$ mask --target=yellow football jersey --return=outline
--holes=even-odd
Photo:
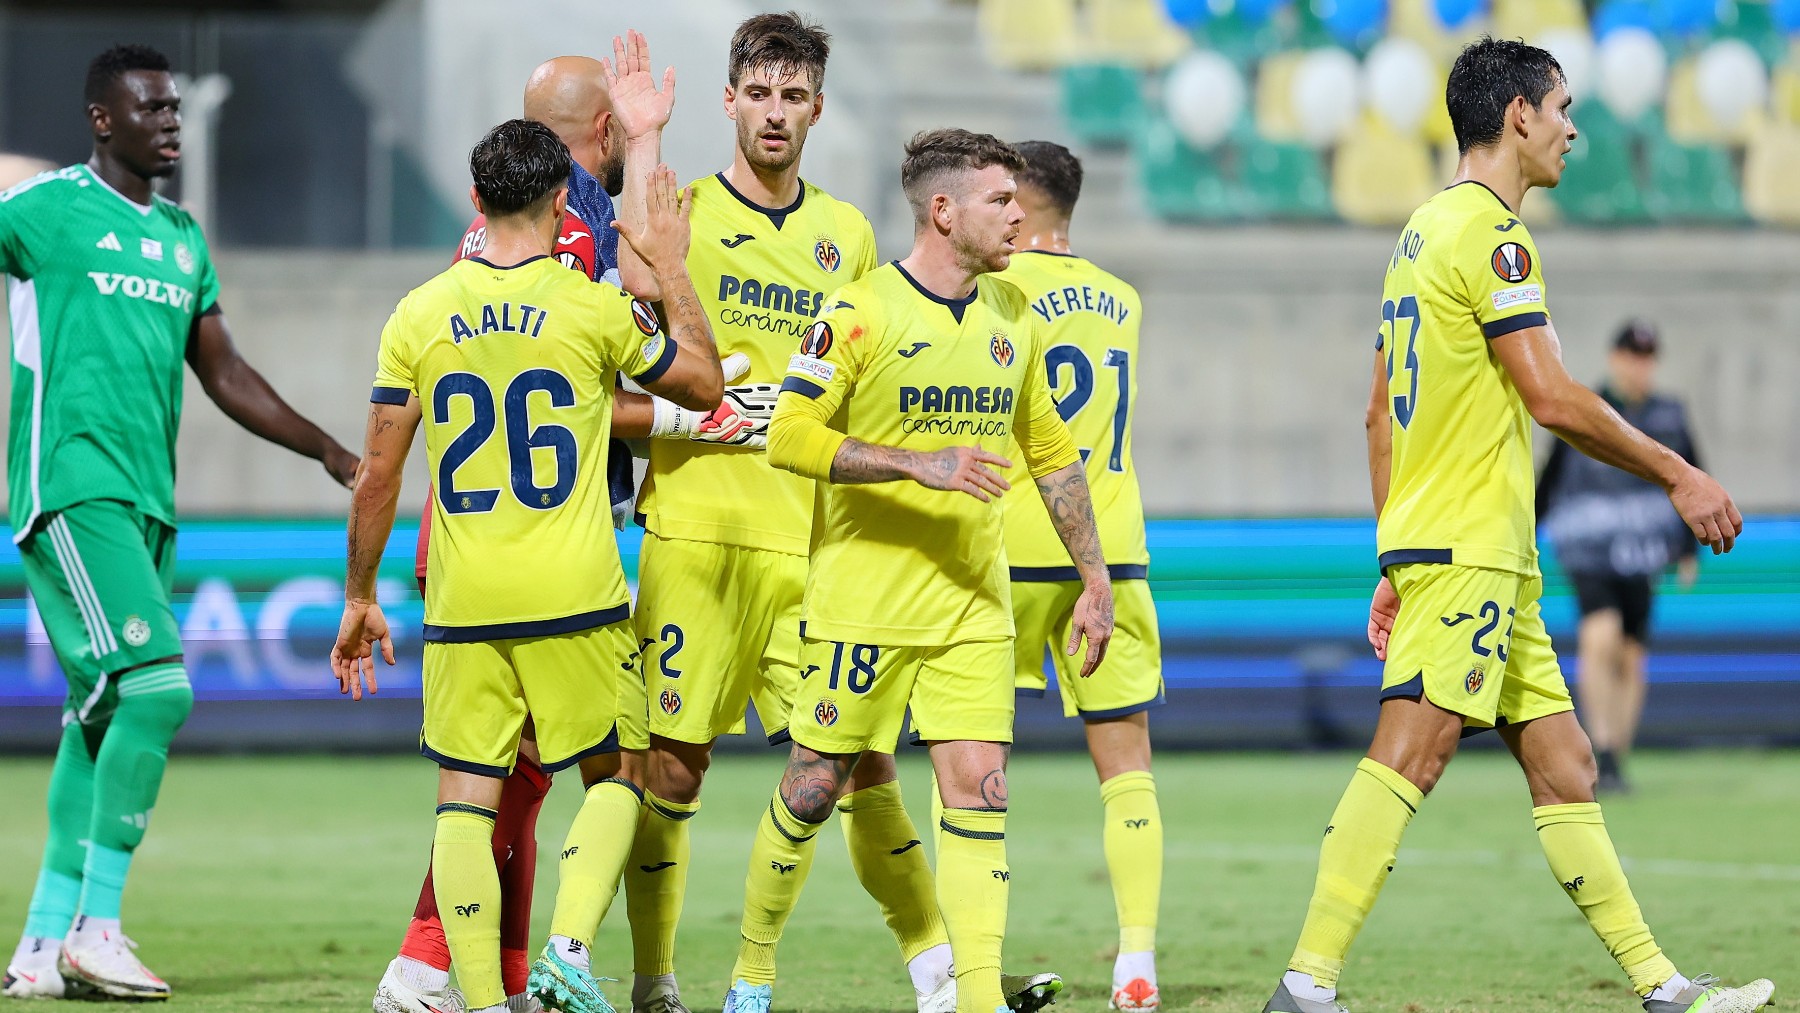
[[[612,286],[599,286],[546,255],[503,270],[475,257],[458,262],[402,299],[382,331],[373,402],[399,405],[416,395],[421,403],[428,465],[434,482],[426,596],[426,641],[465,642],[574,632],[615,622],[630,614],[627,588],[610,519],[605,463],[616,370],[652,382],[674,362],[678,347],[661,333],[651,308]]]
[[[764,209],[740,195],[720,174],[693,182],[692,239],[687,265],[708,316],[722,357],[743,351],[751,358],[750,372],[736,383],[778,383],[801,336],[823,307],[826,294],[876,267],[876,247],[871,225],[859,210],[802,181],[800,195],[785,209]],[[654,440],[638,505],[646,529],[660,536],[803,554],[808,551],[814,494],[809,480],[771,467],[760,450],[682,440]]]
[[[770,449],[773,463],[823,478],[844,438],[926,452],[974,444],[1004,456],[1018,443],[1033,475],[1043,475],[1080,460],[1044,377],[1041,340],[1022,292],[998,278],[983,278],[964,301],[943,300],[920,287],[898,264],[890,264],[835,292],[792,358],[772,425]],[[874,484],[820,484],[822,495],[803,606],[804,635],[813,639],[896,646],[936,646],[1013,634],[1000,503],[898,481]]]
[[[1525,225],[1489,188],[1467,181],[1444,190],[1416,210],[1393,251],[1385,280],[1381,324],[1376,345],[1386,356],[1392,440],[1389,494],[1377,528],[1381,567],[1408,562],[1454,563],[1526,574],[1537,574],[1531,419],[1514,385],[1488,343],[1491,339],[1547,322],[1546,295],[1537,252]]]
[[[1060,413],[1083,457],[1103,552],[1114,579],[1146,578],[1149,564],[1142,501],[1131,458],[1131,415],[1136,398],[1141,300],[1133,287],[1085,259],[1067,254],[1022,250],[1000,276],[1024,292],[1043,337],[1046,376]],[[1008,478],[1013,487],[1004,500],[1007,550],[1013,580],[1076,580],[1077,574],[1028,473],[1017,461]]]

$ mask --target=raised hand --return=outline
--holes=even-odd
[[[966,493],[986,503],[1010,490],[1010,485],[999,472],[987,466],[1004,470],[1012,466],[1012,461],[977,446],[959,446],[923,454],[912,476],[918,483],[929,488]]]
[[[380,606],[376,602],[353,600],[346,602],[338,636],[331,653],[331,664],[342,694],[350,694],[353,700],[361,700],[365,682],[370,695],[379,691],[373,661],[373,646],[379,642],[382,658],[391,667],[396,663],[390,629]]]
[[[690,238],[691,191],[677,187],[675,174],[665,165],[659,165],[647,175],[646,220],[643,228],[635,232],[619,221],[613,221],[612,226],[653,272],[684,271]]]
[[[613,41],[614,58],[601,60],[614,116],[619,120],[628,140],[649,136],[663,129],[670,120],[674,103],[675,69],[669,66],[663,73],[660,92],[651,67],[646,39],[640,32],[630,29],[624,39],[616,36]]]

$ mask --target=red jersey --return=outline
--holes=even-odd
[[[567,210],[563,219],[554,254],[565,265],[597,281],[599,268],[595,240],[591,228],[572,210]],[[452,262],[477,256],[485,249],[487,235],[485,217],[478,214],[468,228]],[[422,589],[426,574],[426,563],[430,529],[432,492],[428,486],[426,505],[421,520],[415,555],[415,575]]]

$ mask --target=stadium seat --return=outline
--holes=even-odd
[[[1753,136],[1746,151],[1743,196],[1746,209],[1752,217],[1761,222],[1790,226],[1800,226],[1800,174],[1793,168],[1800,164],[1800,126],[1785,124],[1767,127]]]
[[[1200,151],[1185,143],[1167,120],[1160,116],[1146,116],[1135,140],[1133,156],[1149,208],[1158,217],[1174,220],[1203,221],[1222,221],[1241,217],[1246,201],[1224,172],[1223,163],[1227,150]]]
[[[1582,105],[1575,121],[1580,133],[1567,157],[1562,179],[1550,195],[1565,219],[1576,223],[1603,224],[1641,222],[1647,218],[1637,167],[1638,133],[1618,120],[1602,103],[1592,102]]]
[[[1077,17],[1075,0],[981,0],[978,15],[979,32],[990,59],[998,65],[1014,70],[1040,70],[1056,67],[1068,60],[1076,49]]]
[[[1060,71],[1061,91],[1064,118],[1074,135],[1085,143],[1104,146],[1122,146],[1128,143],[1144,110],[1140,71],[1133,67],[1108,63],[1078,63],[1066,66]]]
[[[1778,68],[1772,76],[1770,112],[1774,123],[1785,125],[1800,125],[1800,57]]]
[[[1253,69],[1262,58],[1282,47],[1283,34],[1275,18],[1258,24],[1247,19],[1234,10],[1230,13],[1210,18],[1192,33],[1196,44],[1219,53],[1247,72]]]
[[[1298,141],[1301,136],[1301,129],[1293,107],[1293,82],[1296,71],[1304,55],[1302,51],[1295,50],[1274,54],[1257,64],[1253,102],[1256,131],[1265,139],[1279,142]]]
[[[1168,19],[1159,0],[1086,0],[1091,41],[1102,57],[1135,66],[1149,68],[1161,67],[1173,61],[1191,45],[1189,37]]]
[[[1743,145],[1762,124],[1765,117],[1761,111],[1752,112],[1733,128],[1720,125],[1701,99],[1698,86],[1697,57],[1689,57],[1678,62],[1671,71],[1665,105],[1665,126],[1670,137],[1683,145]]]
[[[1405,222],[1414,210],[1440,188],[1441,183],[1430,148],[1423,138],[1402,136],[1373,115],[1365,115],[1357,129],[1335,150],[1331,196],[1339,214],[1348,221],[1369,225],[1391,225]]]
[[[1729,222],[1743,219],[1744,211],[1729,150],[1719,145],[1686,145],[1673,140],[1664,131],[1652,131],[1647,142],[1648,184],[1644,196],[1645,209],[1658,221],[1689,222]]]
[[[1772,4],[1766,0],[1722,0],[1720,7],[1720,19],[1713,31],[1714,37],[1741,39],[1753,47],[1770,66],[1778,65],[1789,58],[1789,40],[1776,22]]]
[[[1465,25],[1453,32],[1444,26],[1436,13],[1434,0],[1390,0],[1388,23],[1389,34],[1419,43],[1437,60],[1448,66],[1466,40],[1480,25]]]
[[[1544,32],[1562,29],[1586,29],[1587,17],[1580,0],[1495,0],[1493,11],[1493,32],[1496,38],[1537,40]]]
[[[1330,189],[1321,159],[1314,149],[1304,144],[1276,142],[1265,138],[1255,138],[1243,146],[1240,164],[1240,178],[1251,202],[1249,210],[1258,215],[1276,219],[1305,220],[1329,219],[1334,216]]]

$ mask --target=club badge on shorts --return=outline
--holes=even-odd
[[[1483,669],[1479,667],[1473,667],[1465,677],[1465,688],[1468,694],[1472,696],[1479,694],[1485,682],[1485,674]]]
[[[659,704],[664,713],[672,716],[678,713],[682,706],[682,700],[678,692],[672,688],[663,690],[659,697]]]
[[[815,707],[814,712],[814,718],[817,724],[826,727],[834,725],[839,717],[839,710],[831,699],[821,699]]]
[[[126,643],[133,647],[140,647],[147,643],[151,636],[150,626],[145,620],[138,616],[132,615],[124,622],[121,633]]]

